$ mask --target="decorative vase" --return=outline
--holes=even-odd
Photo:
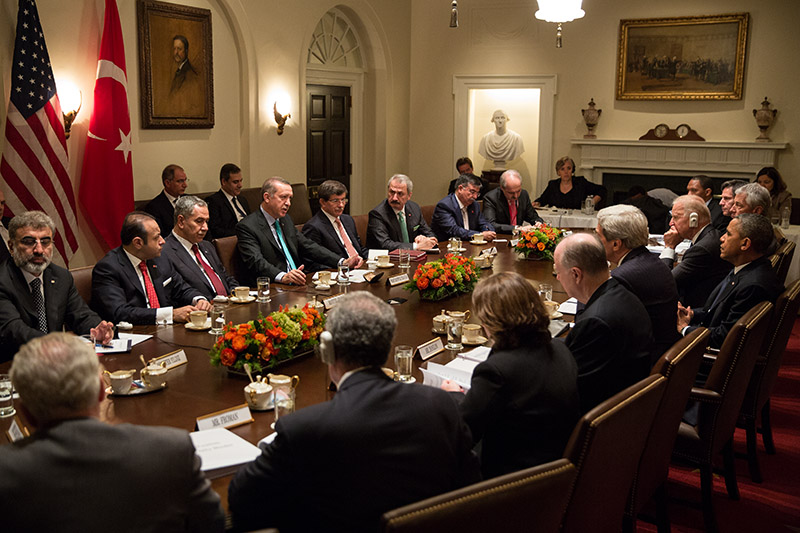
[[[770,109],[770,103],[766,97],[765,97],[760,109],[754,109],[753,112],[756,122],[760,130],[760,134],[755,140],[759,142],[768,142],[771,140],[767,135],[767,131],[774,121],[777,113],[777,109]]]
[[[591,98],[587,109],[582,109],[581,112],[585,123],[588,129],[588,133],[584,135],[584,139],[595,139],[596,137],[594,131],[600,117],[602,110],[595,108],[596,104],[594,103],[593,98]]]

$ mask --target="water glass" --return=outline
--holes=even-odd
[[[211,323],[211,328],[209,331],[210,334],[218,335],[223,332],[223,327],[225,323],[225,306],[218,304],[214,304],[212,308],[210,313]]]
[[[447,343],[445,349],[458,351],[463,349],[462,340],[464,317],[455,317],[451,316],[448,321],[447,326]]]
[[[410,269],[410,251],[406,249],[399,249],[399,269]]]
[[[257,277],[257,289],[258,293],[257,300],[260,303],[266,303],[271,301],[270,294],[270,277]]]
[[[349,266],[343,263],[338,266],[338,272],[337,281],[338,285],[343,286],[350,285],[349,272]]]
[[[16,413],[13,404],[12,391],[13,389],[11,380],[9,374],[0,374],[0,418],[4,418],[12,416]]]
[[[412,381],[412,369],[413,347],[408,345],[398,345],[395,350],[395,365],[399,382],[406,383]]]
[[[280,389],[276,388],[273,393],[274,395],[274,405],[275,421],[271,425],[272,429],[275,429],[275,425],[279,419],[294,412],[295,410],[295,405],[296,391],[293,389]]]
[[[539,287],[538,292],[543,301],[552,301],[553,293],[553,288],[551,284],[545,283],[539,283]]]

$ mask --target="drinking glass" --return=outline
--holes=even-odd
[[[0,418],[4,418],[12,416],[16,413],[13,403],[12,390],[13,389],[11,380],[9,374],[0,374]]]
[[[270,277],[257,277],[257,289],[258,293],[257,300],[260,303],[266,303],[271,301],[270,294]]]
[[[404,249],[400,249],[399,254],[399,269],[410,269],[410,254],[409,250]]]
[[[539,283],[539,287],[538,292],[543,301],[552,301],[553,293],[553,288],[551,284],[547,283]]]
[[[453,317],[451,316],[448,321],[447,326],[447,340],[446,349],[451,350],[459,350],[463,349],[462,338],[464,318],[462,317]]]
[[[210,313],[211,321],[211,328],[209,331],[210,334],[218,335],[223,332],[223,327],[225,323],[225,306],[218,304],[214,304],[212,308]]]
[[[337,283],[341,286],[345,286],[350,284],[349,273],[349,266],[343,263],[338,266],[338,270]]]
[[[398,377],[398,381],[405,383],[412,381],[412,368],[413,350],[412,346],[406,345],[398,345],[395,350],[395,365]]]
[[[296,391],[293,389],[280,389],[276,388],[273,392],[274,396],[274,406],[275,420],[271,425],[272,429],[275,429],[275,425],[280,418],[292,413],[295,411],[295,403]]]

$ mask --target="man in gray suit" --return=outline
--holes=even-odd
[[[218,496],[200,470],[200,460],[186,431],[167,427],[141,427],[128,424],[110,425],[98,420],[105,387],[98,359],[90,345],[71,334],[54,333],[29,341],[18,353],[11,369],[12,380],[21,400],[20,410],[35,427],[33,435],[10,445],[0,447],[0,511],[3,531],[124,532],[191,531],[224,531],[224,516]]]

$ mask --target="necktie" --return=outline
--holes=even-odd
[[[707,311],[711,311],[719,302],[723,294],[726,290],[726,288],[732,284],[734,279],[733,269],[724,280],[720,283],[718,291],[714,300],[712,304]]]
[[[292,256],[286,243],[283,236],[281,229],[280,224],[278,220],[276,220],[274,226],[277,235],[279,240],[279,243],[286,258],[290,270],[295,270],[296,266],[293,260]]]
[[[516,225],[517,223],[516,218],[517,220],[517,207],[516,202],[517,201],[513,200],[509,202],[510,225]]]
[[[237,197],[233,197],[232,199],[232,203],[235,210],[237,214],[237,217],[240,221],[244,216],[245,218],[246,214],[239,204]]]
[[[467,210],[467,207],[463,207],[461,210],[463,219],[463,227],[468,230],[470,229],[469,226],[469,222]]]
[[[338,216],[335,220],[335,225],[337,230],[344,244],[349,258],[358,255],[341,222]]]
[[[197,244],[192,244],[192,250],[198,262],[205,272],[211,282],[217,295],[227,296],[227,293],[221,280],[217,273],[214,270],[204,259],[201,255]]]
[[[146,295],[149,303],[150,308],[155,309],[160,307],[158,297],[156,293],[155,288],[151,280],[145,261],[141,261],[139,264],[139,268],[142,273],[144,281]]]
[[[408,230],[403,211],[399,211],[397,215],[400,227],[402,239],[402,243],[410,243],[409,237]]]
[[[33,302],[37,312],[39,325],[38,324],[38,329],[44,333],[48,333],[48,328],[44,300],[41,290],[41,284],[42,282],[40,278],[35,278],[30,283]]]

